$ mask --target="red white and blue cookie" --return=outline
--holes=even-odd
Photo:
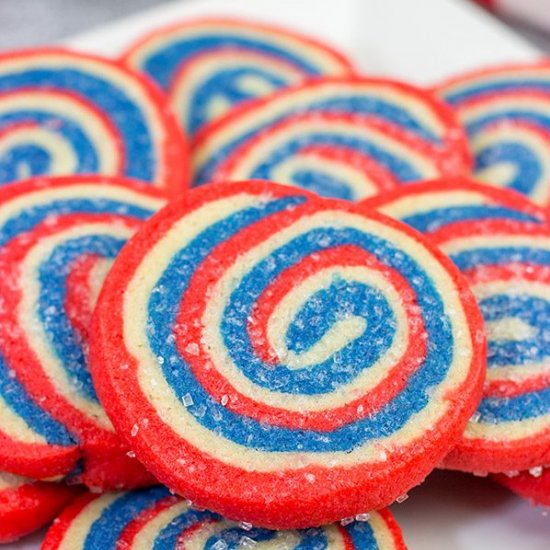
[[[183,135],[161,92],[145,78],[130,71],[119,63],[93,56],[56,49],[39,49],[0,54],[0,185],[36,176],[83,174],[101,174],[111,176],[123,176],[148,182],[174,195],[186,188],[189,181],[188,153]]]
[[[470,169],[470,159],[464,134],[450,109],[428,93],[412,86],[389,80],[349,77],[349,78],[317,80],[273,95],[242,107],[204,129],[196,138],[193,150],[194,184],[212,181],[226,181],[248,179],[267,179],[304,188],[325,197],[358,200],[402,184],[439,176],[465,174]]]
[[[0,544],[14,541],[44,526],[54,519],[75,496],[79,494],[80,489],[57,483],[38,482],[3,472],[0,472]]]
[[[471,221],[444,227],[429,236],[463,272],[476,296],[483,316],[488,340],[487,373],[483,397],[460,442],[442,464],[446,467],[476,472],[505,472],[513,470],[524,470],[550,462],[550,228],[547,224],[510,220],[495,219],[483,221]]]
[[[499,67],[470,73],[441,84],[436,89],[437,94],[452,107],[467,131],[469,142],[475,157],[475,178],[497,186],[511,188],[527,196],[534,202],[544,207],[550,207],[550,63],[545,62],[537,64]]]
[[[115,550],[120,549],[135,550],[140,549],[171,550],[236,550],[242,548],[260,548],[264,550],[298,549],[303,550],[406,550],[400,529],[388,509],[361,515],[358,519],[305,530],[275,531],[258,528],[225,520],[212,512],[194,509],[189,502],[173,495],[164,486],[133,492],[82,496],[65,511],[47,533],[42,550]]]
[[[494,477],[499,483],[505,486],[515,493],[528,500],[536,505],[550,506],[550,467],[545,467],[539,466],[523,472],[511,472],[507,474],[500,474]]]
[[[451,226],[459,228],[462,223],[496,219],[543,223],[547,220],[547,213],[518,193],[485,185],[468,178],[445,178],[418,183],[410,186],[403,186],[367,199],[362,203],[365,207],[373,208],[393,218],[403,222],[424,234],[429,234]]]
[[[39,479],[69,474],[93,487],[133,486],[151,478],[136,460],[128,456],[97,398],[88,368],[87,351],[91,313],[107,270],[122,246],[144,221],[165,203],[161,193],[149,186],[121,179],[72,176],[34,180],[5,186],[0,197],[0,366],[0,469]]]
[[[276,90],[303,82],[307,79],[327,75],[347,75],[353,72],[350,62],[343,55],[317,40],[275,26],[234,19],[215,18],[186,21],[157,31],[134,44],[122,59],[127,65],[150,76],[166,91],[182,125],[191,136],[206,124],[218,118],[236,106],[252,99],[268,95]]]
[[[324,524],[387,505],[423,479],[453,446],[479,402],[485,370],[482,318],[463,278],[448,259],[407,226],[348,202],[322,199],[288,186],[259,181],[211,184],[192,190],[150,219],[121,252],[107,278],[94,315],[90,352],[93,380],[112,422],[142,462],[166,485],[199,505],[230,518],[272,528],[299,528]]]

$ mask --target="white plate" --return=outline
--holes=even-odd
[[[158,25],[172,22],[178,18],[208,14],[243,15],[283,24],[326,39],[346,52],[364,71],[407,79],[422,84],[429,84],[457,72],[492,63],[533,60],[540,54],[537,50],[480,10],[461,0],[197,0],[170,3],[72,38],[65,43],[77,48],[114,57],[137,37]],[[550,513],[542,508],[535,508],[488,480],[460,474],[436,472],[424,485],[412,491],[409,500],[392,508],[402,526],[410,550],[550,550]],[[5,546],[5,550],[33,550],[39,548],[40,535],[21,543]]]

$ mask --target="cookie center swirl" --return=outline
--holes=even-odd
[[[456,319],[462,319],[461,307],[452,306],[453,318],[449,318],[446,300],[455,301],[456,293],[445,281],[445,292],[433,285],[432,272],[443,282],[447,276],[409,236],[407,253],[403,252],[402,233],[359,215],[307,205],[302,197],[252,197],[242,194],[207,203],[173,225],[141,264],[125,294],[125,334],[144,334],[146,345],[127,344],[139,363],[139,381],[154,401],[162,395],[161,412],[176,428],[210,441],[211,436],[266,452],[350,452],[379,437],[391,438],[438,402],[439,386],[452,368],[472,353],[468,333],[454,330]],[[461,342],[458,353],[453,352],[455,340]]]

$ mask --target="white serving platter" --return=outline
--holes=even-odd
[[[108,56],[116,56],[136,38],[155,27],[188,17],[208,15],[239,15],[286,25],[329,41],[347,53],[364,72],[400,78],[427,85],[461,71],[495,63],[534,60],[540,55],[536,48],[477,8],[462,0],[188,0],[163,5],[66,40],[64,45]],[[403,503],[391,507],[402,526],[409,550],[550,550],[550,510],[532,506],[487,479],[448,472],[436,472]],[[20,543],[4,546],[5,550],[34,550],[40,547],[41,533]]]

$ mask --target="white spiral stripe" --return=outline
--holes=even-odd
[[[376,207],[377,210],[396,219],[401,220],[410,216],[429,213],[437,209],[444,208],[448,208],[454,205],[467,206],[479,206],[494,203],[487,197],[480,193],[472,191],[459,191],[447,190],[443,188],[441,191],[425,192],[417,194],[412,194],[397,198],[385,204]]]
[[[17,414],[6,402],[0,394],[0,430],[8,436],[11,440],[27,444],[46,444],[47,442],[46,438],[33,430],[23,417]]]
[[[17,317],[21,328],[26,337],[26,341],[39,360],[41,367],[58,392],[74,406],[96,421],[106,430],[113,431],[112,426],[103,408],[100,404],[86,398],[75,390],[74,383],[63,366],[61,359],[56,355],[52,347],[46,326],[36,320],[40,293],[39,272],[41,266],[53,252],[56,247],[70,240],[83,237],[104,235],[126,240],[133,234],[134,230],[121,223],[117,225],[110,223],[88,223],[59,232],[50,237],[43,237],[38,245],[34,247],[27,253],[20,266],[19,288],[21,289],[21,299],[17,311]]]
[[[88,503],[70,523],[57,549],[58,550],[74,550],[77,548],[84,548],[85,544],[91,525],[102,516],[103,512],[115,501],[124,497],[126,493],[105,493],[99,498],[97,498]]]
[[[0,491],[18,488],[28,483],[32,482],[30,479],[20,476],[8,473],[9,472],[0,471]]]

